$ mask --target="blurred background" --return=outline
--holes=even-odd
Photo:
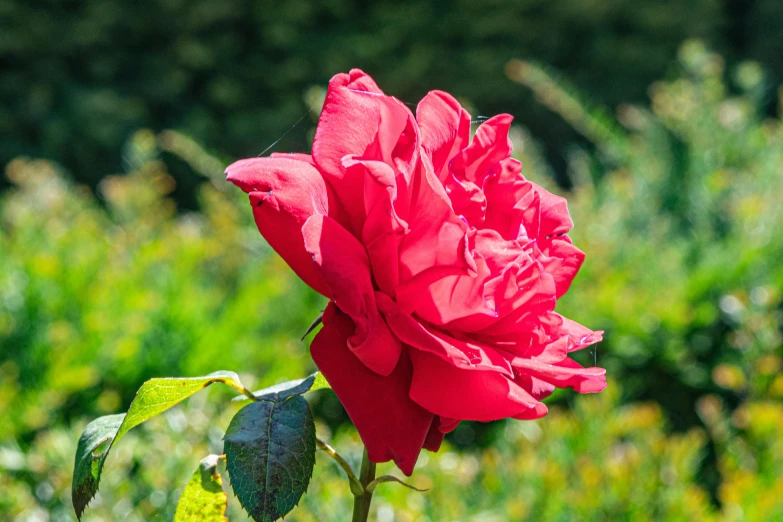
[[[431,490],[424,495],[387,484],[378,489],[375,517],[381,522],[626,520],[783,521],[783,126],[780,117],[783,94],[783,4],[775,0],[609,0],[452,2],[252,1],[0,0],[0,228],[0,519],[23,522],[73,521],[70,486],[76,442],[85,424],[96,416],[125,411],[139,385],[150,377],[201,375],[219,369],[236,370],[250,388],[302,376],[313,369],[302,335],[325,301],[301,283],[256,232],[245,196],[222,180],[223,167],[234,159],[277,151],[308,151],[328,78],[356,66],[372,74],[384,90],[413,105],[431,88],[451,91],[477,116],[508,112],[516,116],[515,149],[529,178],[568,198],[576,227],[571,237],[587,254],[586,264],[557,310],[592,328],[606,330],[606,340],[582,357],[608,369],[610,389],[595,397],[562,392],[548,401],[552,413],[540,421],[461,424],[438,454],[423,454],[412,484]],[[230,393],[213,388],[130,433],[109,456],[100,493],[83,518],[89,522],[171,520],[179,494],[203,455],[221,452],[223,432],[236,407],[225,402]],[[347,520],[351,501],[347,484],[335,464],[320,456],[308,493],[290,521]],[[361,448],[337,399],[324,390],[311,396],[320,434],[356,463]],[[230,520],[247,520],[235,502],[229,509]]]

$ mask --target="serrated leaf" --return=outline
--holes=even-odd
[[[315,461],[315,426],[307,401],[300,395],[293,395],[280,402],[272,401],[254,402],[240,410],[230,423],[224,438],[224,450],[227,460],[227,469],[234,492],[243,507],[256,522],[271,522],[284,516],[296,506],[309,484]]]
[[[262,400],[282,401],[289,397],[296,395],[301,395],[309,391],[313,391],[331,387],[321,372],[316,372],[306,378],[288,381],[255,391],[254,390],[253,395]],[[235,397],[233,401],[239,402],[251,400],[244,395]]]
[[[124,419],[124,414],[99,417],[86,426],[78,442],[72,487],[72,498],[76,514],[80,518],[85,508],[97,490],[101,471],[108,449]]]
[[[194,473],[184,489],[176,508],[173,522],[227,522],[225,515],[227,504],[227,496],[222,488],[222,479],[217,470],[217,465],[220,457],[216,455],[210,455],[201,461],[199,467]]]
[[[86,507],[97,492],[103,465],[112,446],[124,436],[130,429],[163,412],[208,386],[218,381],[240,391],[244,389],[235,372],[219,371],[206,376],[185,378],[158,378],[149,380],[142,385],[126,414],[112,415],[99,418],[87,425],[79,441],[76,454],[72,488],[72,501],[79,520]]]

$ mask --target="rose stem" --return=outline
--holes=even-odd
[[[372,492],[366,490],[367,485],[375,479],[376,468],[376,464],[370,461],[365,448],[363,455],[360,472],[359,480],[364,490],[361,495],[354,495],[354,505],[352,522],[366,522],[368,519],[372,497]]]
[[[338,454],[332,447],[316,437],[316,446],[335,460],[343,469],[346,473],[349,479],[351,492],[355,495],[362,494],[365,488],[359,481],[349,464],[345,461],[343,457]]]

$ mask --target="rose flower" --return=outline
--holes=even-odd
[[[372,462],[393,461],[410,476],[422,447],[436,452],[446,434],[464,420],[535,419],[548,413],[542,401],[557,387],[569,387],[581,393],[601,392],[606,385],[604,368],[583,368],[568,355],[601,340],[602,336],[554,312],[556,302],[568,289],[585,256],[566,235],[573,225],[564,200],[522,177],[522,163],[510,157],[512,146],[508,133],[513,118],[505,113],[484,121],[470,140],[471,117],[450,94],[433,90],[418,105],[415,117],[401,101],[384,94],[370,77],[358,69],[331,79],[314,139],[312,154],[281,154],[238,161],[226,169],[227,179],[248,193],[259,231],[303,281],[330,300],[323,316],[323,326],[312,342],[311,354],[357,428]]]

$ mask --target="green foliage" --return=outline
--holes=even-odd
[[[100,417],[86,426],[77,446],[72,487],[72,500],[77,517],[81,518],[86,507],[97,493],[105,460],[113,446],[131,429],[160,414],[212,384],[222,383],[257,401],[239,411],[230,424],[225,437],[224,449],[234,492],[255,521],[272,522],[291,511],[307,488],[315,461],[315,427],[308,403],[301,395],[310,390],[329,387],[319,372],[302,379],[278,384],[253,394],[243,386],[235,372],[219,371],[203,377],[181,378],[153,378],[142,385],[126,414]],[[183,520],[198,516],[199,509],[205,509],[222,521],[226,501],[216,469],[218,457],[213,455],[204,460],[184,492],[176,516]]]
[[[747,402],[738,426],[716,398],[709,398],[699,409],[714,415],[723,429],[721,458],[720,475],[722,508],[717,508],[697,480],[700,462],[710,450],[713,428],[671,434],[661,407],[652,402],[623,405],[620,401],[621,387],[613,381],[605,394],[581,397],[572,408],[553,407],[546,419],[530,422],[511,422],[501,425],[502,437],[491,447],[481,452],[456,450],[447,442],[438,454],[424,453],[410,483],[428,492],[420,493],[390,484],[380,485],[374,492],[372,520],[416,521],[422,519],[504,522],[508,520],[552,522],[564,520],[703,521],[737,522],[751,520],[775,520],[783,515],[780,503],[783,479],[778,472],[783,464],[783,409],[778,402]],[[193,474],[194,456],[222,449],[222,429],[210,430],[209,424],[225,427],[235,412],[199,393],[181,407],[170,410],[129,433],[108,462],[100,493],[85,514],[85,520],[172,520],[183,483]],[[17,469],[0,473],[0,512],[6,520],[22,520],[34,514],[54,520],[74,520],[69,500],[72,450],[79,428],[58,427],[39,435],[30,451],[22,455]],[[320,451],[308,491],[296,509],[284,519],[299,522],[342,522],[350,519],[352,498],[342,469]],[[316,428],[356,466],[362,450],[352,428],[330,433],[320,422]],[[236,502],[230,501],[226,516],[233,522],[249,520]],[[3,463],[10,462],[13,449],[5,446],[0,454]],[[378,474],[400,474],[387,464],[379,466]],[[129,469],[138,469],[131,478],[125,474]],[[24,475],[34,486],[28,488]]]
[[[0,197],[0,426],[0,440],[31,437],[36,431],[70,419],[74,413],[92,418],[118,411],[130,403],[140,382],[161,375],[205,375],[219,364],[265,376],[263,383],[243,375],[244,384],[254,387],[309,373],[314,369],[300,337],[325,304],[323,298],[304,286],[260,237],[246,208],[247,198],[234,191],[225,193],[208,183],[201,188],[202,213],[175,214],[173,202],[166,197],[174,183],[158,157],[155,135],[142,131],[128,144],[126,158],[134,170],[127,175],[107,177],[101,184],[100,201],[83,188],[71,186],[49,162],[17,160],[8,166],[7,173],[17,186]]]
[[[278,384],[253,392],[253,395],[260,399],[267,399],[275,401],[282,401],[294,395],[301,395],[309,391],[315,391],[330,388],[330,386],[321,372],[317,372],[305,378],[289,381]],[[233,401],[243,401],[250,399],[244,396],[237,396]]]
[[[88,424],[80,438],[76,453],[72,490],[72,498],[77,517],[81,517],[87,505],[97,492],[105,460],[113,446],[117,442],[131,429],[160,414],[201,390],[215,383],[223,383],[239,391],[246,391],[234,372],[220,371],[203,377],[183,378],[155,378],[144,383],[138,391],[126,414],[101,417]]]
[[[527,80],[507,73],[529,85],[537,96],[596,144],[592,149],[573,148],[568,165],[577,185],[569,198],[576,244],[587,252],[587,262],[557,310],[587,325],[607,330],[605,343],[578,355],[607,368],[615,379],[605,397],[579,397],[568,410],[562,397],[543,421],[499,423],[486,429],[496,437],[484,441],[481,425],[462,425],[438,455],[425,454],[412,481],[426,495],[385,484],[374,492],[378,519],[413,520],[773,520],[782,517],[783,419],[783,266],[782,205],[783,125],[763,112],[766,80],[760,65],[748,63],[727,71],[722,60],[693,41],[681,50],[678,74],[652,86],[650,105],[624,105],[615,113],[596,109],[552,72],[527,62]],[[303,286],[257,235],[244,196],[223,189],[215,175],[200,188],[201,213],[177,213],[169,197],[174,185],[164,160],[173,150],[210,176],[220,163],[179,133],[138,132],[126,148],[127,174],[105,178],[96,196],[69,182],[50,162],[15,160],[6,171],[15,187],[0,196],[0,518],[15,521],[35,519],[73,520],[70,492],[74,444],[87,418],[115,412],[130,402],[139,382],[156,375],[201,375],[219,365],[266,376],[263,383],[241,375],[254,390],[313,370],[300,336],[322,308],[324,300]],[[85,517],[136,521],[173,518],[178,489],[193,472],[192,456],[223,452],[222,434],[236,407],[215,408],[197,394],[182,408],[171,409],[128,434],[107,463],[100,492]],[[341,468],[322,460],[292,521],[347,520],[351,501]],[[330,393],[312,394],[319,434],[355,460],[359,446],[335,421],[343,413]],[[514,130],[528,178],[544,183],[548,166],[522,129]],[[233,501],[226,512],[232,521],[247,519]],[[470,448],[479,438],[487,449]]]
[[[226,432],[224,450],[233,491],[246,511],[258,522],[272,522],[286,515],[298,504],[310,481],[315,463],[315,427],[308,403],[301,395],[295,394],[275,400],[273,395],[268,395],[259,402],[254,402],[244,407],[232,420]]]
[[[404,101],[414,102],[430,89],[447,87],[457,95],[480,103],[486,113],[510,112],[532,125],[537,135],[547,136],[550,145],[563,150],[572,137],[567,128],[536,106],[502,76],[503,64],[512,57],[535,58],[560,68],[590,93],[611,105],[644,96],[646,86],[668,66],[683,38],[705,37],[718,44],[729,42],[722,29],[726,20],[737,20],[718,0],[625,0],[542,2],[538,0],[429,2],[414,0],[372,2],[298,0],[293,7],[290,2],[180,0],[140,3],[110,0],[63,4],[57,1],[4,0],[0,5],[0,62],[3,68],[0,88],[0,165],[21,154],[52,158],[69,167],[79,181],[93,184],[120,164],[117,150],[137,128],[174,128],[193,136],[201,143],[237,158],[257,154],[288,130],[306,110],[300,98],[313,85],[323,86],[334,73],[358,66],[373,74],[385,88]],[[771,60],[779,60],[775,33],[747,30],[746,41],[733,43],[738,47],[757,46]],[[283,149],[304,148],[304,125],[280,143]],[[775,0],[766,0],[758,15],[765,21],[782,12]],[[180,188],[193,188],[193,179],[179,175]]]
[[[644,521],[667,520],[712,520],[716,513],[707,496],[694,482],[706,440],[704,433],[698,430],[667,436],[661,410],[656,404],[645,403],[622,407],[618,404],[619,388],[613,381],[606,393],[600,396],[580,398],[572,412],[555,408],[547,419],[533,423],[507,423],[501,440],[480,454],[444,452],[436,456],[429,456],[427,465],[413,480],[414,485],[431,487],[418,503],[407,502],[411,520],[423,515],[433,520],[529,520],[534,521],[583,520],[625,520]],[[401,506],[415,493],[399,488],[378,488],[384,505]]]
[[[628,396],[658,399],[680,429],[702,422],[696,415],[697,399],[707,393],[717,393],[734,406],[748,398],[781,400],[783,385],[778,373],[783,365],[783,237],[778,233],[783,217],[779,194],[783,194],[783,123],[765,116],[759,92],[765,78],[759,65],[746,62],[727,76],[722,58],[707,51],[699,42],[687,42],[680,51],[680,78],[652,84],[652,107],[622,105],[614,122],[606,110],[592,108],[544,69],[534,64],[516,64],[508,69],[511,78],[530,87],[534,93],[596,144],[596,154],[576,149],[570,163],[574,178],[581,181],[568,201],[576,226],[572,235],[576,244],[587,252],[587,260],[571,291],[558,305],[564,314],[608,333],[593,355],[610,375],[621,375]],[[733,95],[725,77],[732,76],[739,92]]]
[[[228,499],[222,488],[222,479],[216,468],[220,457],[216,455],[211,455],[203,459],[184,489],[178,503],[174,517],[174,522],[227,522],[225,515]]]
[[[81,517],[87,505],[97,492],[104,461],[125,418],[123,414],[100,417],[88,424],[79,440],[75,459],[72,489],[72,498],[77,517]]]

